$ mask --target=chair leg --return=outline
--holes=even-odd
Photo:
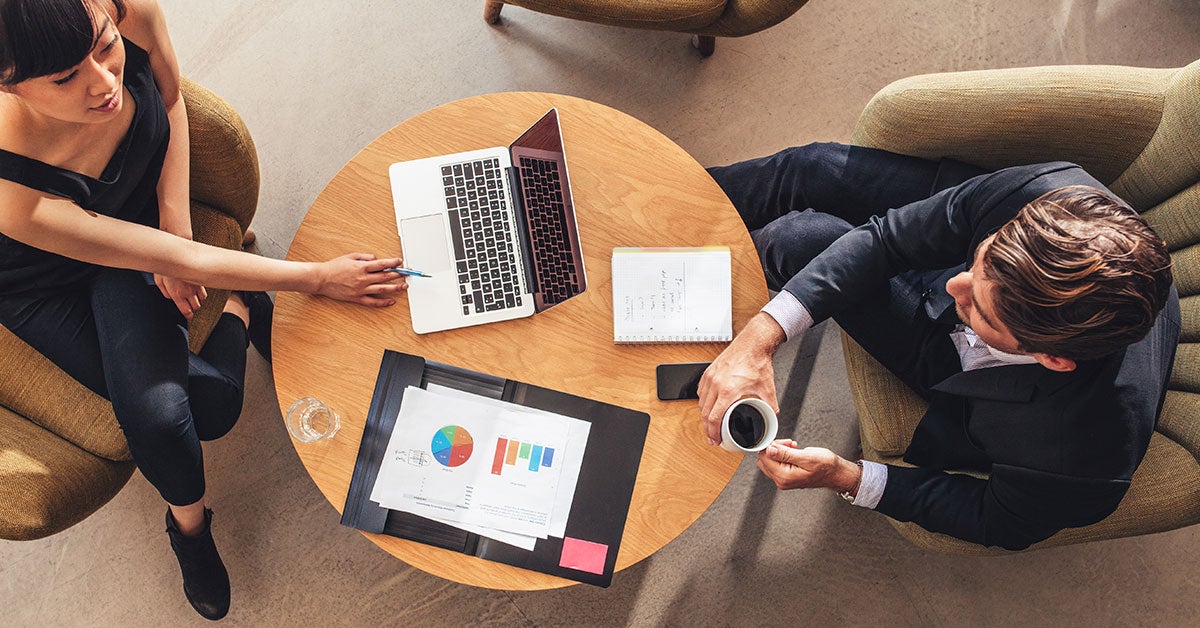
[[[499,22],[501,9],[504,5],[503,0],[486,0],[484,10],[484,20],[489,24],[495,24]]]
[[[694,35],[692,39],[692,44],[699,52],[702,58],[710,57],[714,53],[715,47],[715,36],[698,35]]]

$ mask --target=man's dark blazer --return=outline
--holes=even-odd
[[[1171,298],[1146,338],[1105,358],[1080,362],[1074,371],[1059,374],[1038,364],[1002,366],[963,372],[957,363],[949,371],[959,371],[925,391],[931,403],[914,434],[904,459],[918,468],[889,466],[886,489],[876,509],[893,518],[984,545],[1020,550],[1065,528],[1096,523],[1115,510],[1146,450],[1161,408],[1180,331],[1179,300],[1173,288]],[[934,193],[930,198],[888,211],[839,239],[784,285],[818,322],[867,297],[884,280],[905,271],[949,269],[969,264],[978,245],[1031,201],[1052,190],[1072,185],[1104,186],[1073,164],[1057,162],[1011,168],[976,177]],[[946,272],[924,309],[930,320],[958,322],[943,283],[954,272]],[[987,481],[943,470],[976,470],[990,473]],[[939,359],[955,354],[940,350]]]

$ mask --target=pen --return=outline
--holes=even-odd
[[[412,269],[397,267],[390,267],[382,270],[381,272],[393,272],[402,275],[407,276],[430,277],[432,276],[420,271]]]

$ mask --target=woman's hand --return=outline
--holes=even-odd
[[[407,289],[406,277],[393,272],[385,272],[385,269],[402,266],[402,258],[377,259],[374,255],[362,253],[351,253],[319,264],[320,279],[316,294],[368,306],[383,307],[393,305],[396,301],[390,297]]]
[[[157,286],[165,297],[173,301],[185,318],[190,321],[201,306],[202,301],[207,298],[207,292],[203,286],[171,277],[155,274],[154,279]]]

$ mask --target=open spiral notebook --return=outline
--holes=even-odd
[[[614,248],[612,260],[614,319],[614,342],[621,343],[716,342],[732,340],[731,281],[731,261],[729,248],[722,246],[688,248]]]

